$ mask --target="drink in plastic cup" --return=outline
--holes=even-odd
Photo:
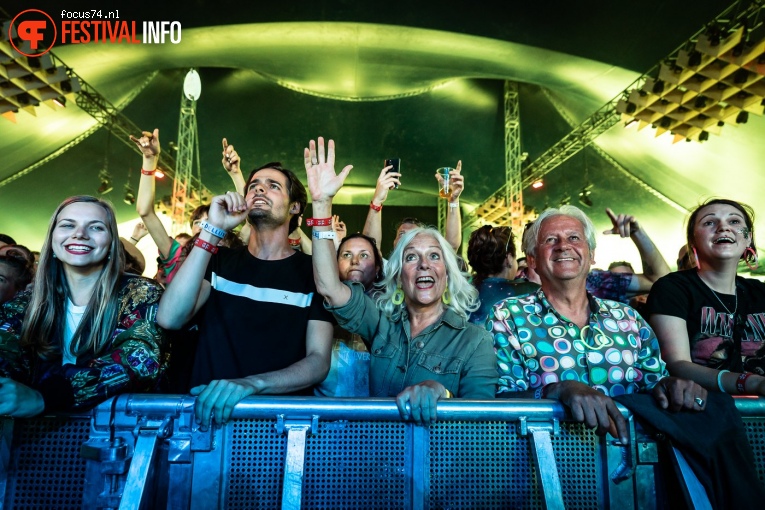
[[[449,172],[455,169],[449,167],[442,167],[437,169],[437,173],[442,177],[439,188],[439,198],[450,199],[452,192],[450,182],[450,177]]]

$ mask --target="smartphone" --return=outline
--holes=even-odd
[[[401,159],[399,158],[393,158],[391,159],[385,159],[384,163],[384,167],[391,166],[393,167],[386,172],[388,173],[392,172],[401,173],[401,165],[400,167]],[[398,184],[394,189],[398,189]]]

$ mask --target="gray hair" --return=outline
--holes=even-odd
[[[564,205],[559,208],[548,208],[534,221],[524,233],[523,238],[523,250],[526,255],[536,257],[536,247],[538,243],[538,237],[543,222],[550,218],[558,216],[565,216],[573,218],[579,221],[583,225],[584,233],[591,253],[595,250],[596,246],[595,229],[591,220],[582,210],[575,206],[571,205]]]
[[[399,318],[405,304],[395,305],[392,301],[393,294],[400,285],[404,251],[416,236],[421,234],[433,237],[438,243],[442,251],[448,279],[447,287],[451,297],[451,302],[446,306],[452,309],[463,318],[467,318],[468,314],[478,309],[479,305],[478,292],[468,281],[468,273],[461,271],[457,256],[453,249],[437,229],[430,227],[419,227],[409,231],[403,235],[391,254],[385,269],[385,276],[378,286],[382,288],[382,293],[378,296],[377,306],[386,316],[394,320]]]

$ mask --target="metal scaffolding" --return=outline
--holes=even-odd
[[[201,183],[201,169],[198,139],[198,130],[196,112],[197,101],[182,92],[181,97],[179,126],[177,141],[177,155],[173,188],[171,216],[173,223],[174,234],[184,231],[187,218],[189,213],[203,202],[203,192],[196,183]],[[196,163],[196,172],[193,170]]]
[[[661,65],[658,64],[639,77],[616,96],[576,127],[567,135],[527,166],[522,172],[521,189],[525,188],[541,178],[586,147],[600,135],[618,123],[622,118],[616,107],[620,100],[628,98],[632,89],[640,89],[648,79],[658,74]],[[744,24],[752,27],[765,5],[762,0],[735,2],[668,56],[662,62],[675,61],[681,51],[694,46],[699,37],[713,24],[731,30]],[[498,214],[496,210],[512,193],[509,186],[515,186],[509,180],[504,185],[487,198],[484,202],[478,205],[475,211],[479,218],[489,221]]]

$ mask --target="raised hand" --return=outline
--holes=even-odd
[[[335,174],[335,148],[333,140],[329,140],[326,155],[323,137],[318,137],[318,143],[313,140],[309,141],[309,147],[304,149],[304,161],[307,174],[308,186],[313,202],[326,201],[332,198],[339,191],[353,166],[347,165],[339,174]]]
[[[377,205],[382,205],[387,198],[388,192],[401,184],[400,180],[401,174],[397,172],[387,172],[394,166],[390,165],[383,168],[378,178],[372,202],[373,202]]]
[[[139,149],[145,158],[154,158],[158,157],[160,153],[159,132],[156,127],[153,132],[143,131],[141,137],[137,138],[131,135],[130,136],[131,141],[133,141]]]
[[[137,242],[149,233],[147,228],[144,223],[140,222],[134,226],[133,234],[132,232],[131,238]]]
[[[223,150],[222,155],[223,155],[222,162],[225,170],[229,173],[241,173],[241,160],[233,145],[229,145],[226,138],[222,139]]]
[[[450,177],[450,182],[451,194],[450,201],[454,201],[459,198],[464,189],[464,176],[461,175],[462,165],[461,159],[457,164],[456,168],[449,173]],[[436,175],[439,180],[439,186],[441,183],[442,178],[440,175]]]
[[[208,222],[214,226],[225,230],[229,230],[235,227],[245,220],[249,209],[249,205],[241,194],[229,191],[224,195],[220,195],[213,198],[210,204],[210,209],[208,215]]]
[[[338,242],[345,238],[347,234],[347,228],[344,222],[340,220],[339,215],[333,215],[333,222],[332,227],[336,234],[336,239]]]
[[[638,223],[634,216],[622,214],[616,215],[613,212],[610,208],[606,208],[606,212],[610,219],[613,225],[612,229],[603,231],[603,235],[619,235],[623,238],[629,237],[640,230],[639,224]]]

